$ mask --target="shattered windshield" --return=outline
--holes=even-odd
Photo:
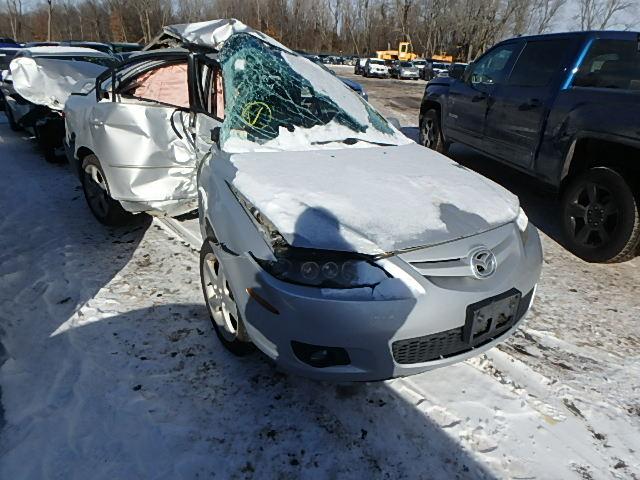
[[[332,74],[303,57],[271,46],[248,34],[237,34],[226,42],[219,55],[223,71],[226,106],[221,135],[222,149],[232,152],[263,150],[288,150],[321,148],[325,146],[341,147],[335,143],[363,146],[374,143],[392,145],[403,143],[407,140],[367,103],[354,93]]]

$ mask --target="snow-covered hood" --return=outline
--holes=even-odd
[[[178,42],[185,47],[192,45],[207,47],[216,50],[220,50],[226,41],[232,36],[238,33],[246,33],[252,35],[265,42],[286,51],[291,52],[288,48],[262,32],[252,29],[240,21],[232,18],[233,19],[217,19],[200,22],[165,26],[160,34],[147,45],[144,50],[156,49],[166,43],[168,39],[172,39]]]
[[[372,255],[441,243],[483,232],[514,220],[520,211],[517,197],[493,182],[461,166],[444,156],[416,144],[402,146],[296,152],[234,154],[230,160],[234,170],[231,184],[268,218],[291,245],[300,247],[358,252]]]
[[[88,62],[78,61],[69,61],[60,59],[20,57],[11,61],[10,68],[14,88],[16,92],[31,103],[48,107],[54,110],[63,110],[65,103],[72,92],[81,91],[92,86],[97,76],[107,69],[106,67]]]

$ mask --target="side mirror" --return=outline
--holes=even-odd
[[[219,148],[220,137],[221,127],[217,126],[218,127],[214,127],[211,131],[211,141],[216,144],[217,147]]]
[[[395,128],[399,130],[401,129],[401,125],[399,119],[395,117],[389,117],[388,120]]]

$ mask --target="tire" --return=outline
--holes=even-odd
[[[21,130],[20,126],[19,126],[15,120],[12,112],[11,109],[8,104],[5,107],[5,113],[7,117],[10,129],[15,132],[17,132]]]
[[[627,261],[634,257],[640,247],[640,201],[638,191],[634,191],[630,185],[619,172],[605,167],[595,167],[573,178],[563,191],[561,199],[562,225],[566,245],[571,252],[588,262],[611,263]]]
[[[419,139],[420,144],[443,154],[447,153],[449,145],[444,140],[440,125],[440,115],[438,111],[434,109],[430,109],[424,115],[420,126]]]
[[[129,224],[133,219],[133,215],[123,209],[122,205],[117,201],[111,198],[106,178],[98,160],[96,156],[92,154],[85,157],[82,162],[81,179],[85,199],[91,211],[98,221],[103,224],[109,226],[119,226]]]
[[[202,290],[209,315],[217,336],[224,347],[236,356],[244,356],[254,351],[255,347],[250,341],[234,299],[230,285],[226,278],[222,264],[213,252],[210,239],[205,239],[200,252],[200,274]]]
[[[40,148],[45,159],[49,163],[61,163],[61,159],[56,155],[55,147],[48,136],[48,134],[37,127],[36,128],[36,137]]]

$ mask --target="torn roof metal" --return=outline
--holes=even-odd
[[[247,33],[266,43],[288,52],[293,53],[290,49],[266,34],[253,29],[240,21],[233,19],[216,19],[202,22],[165,26],[160,34],[147,45],[143,50],[153,50],[161,48],[184,46],[196,46],[219,51],[227,40],[237,33]]]

